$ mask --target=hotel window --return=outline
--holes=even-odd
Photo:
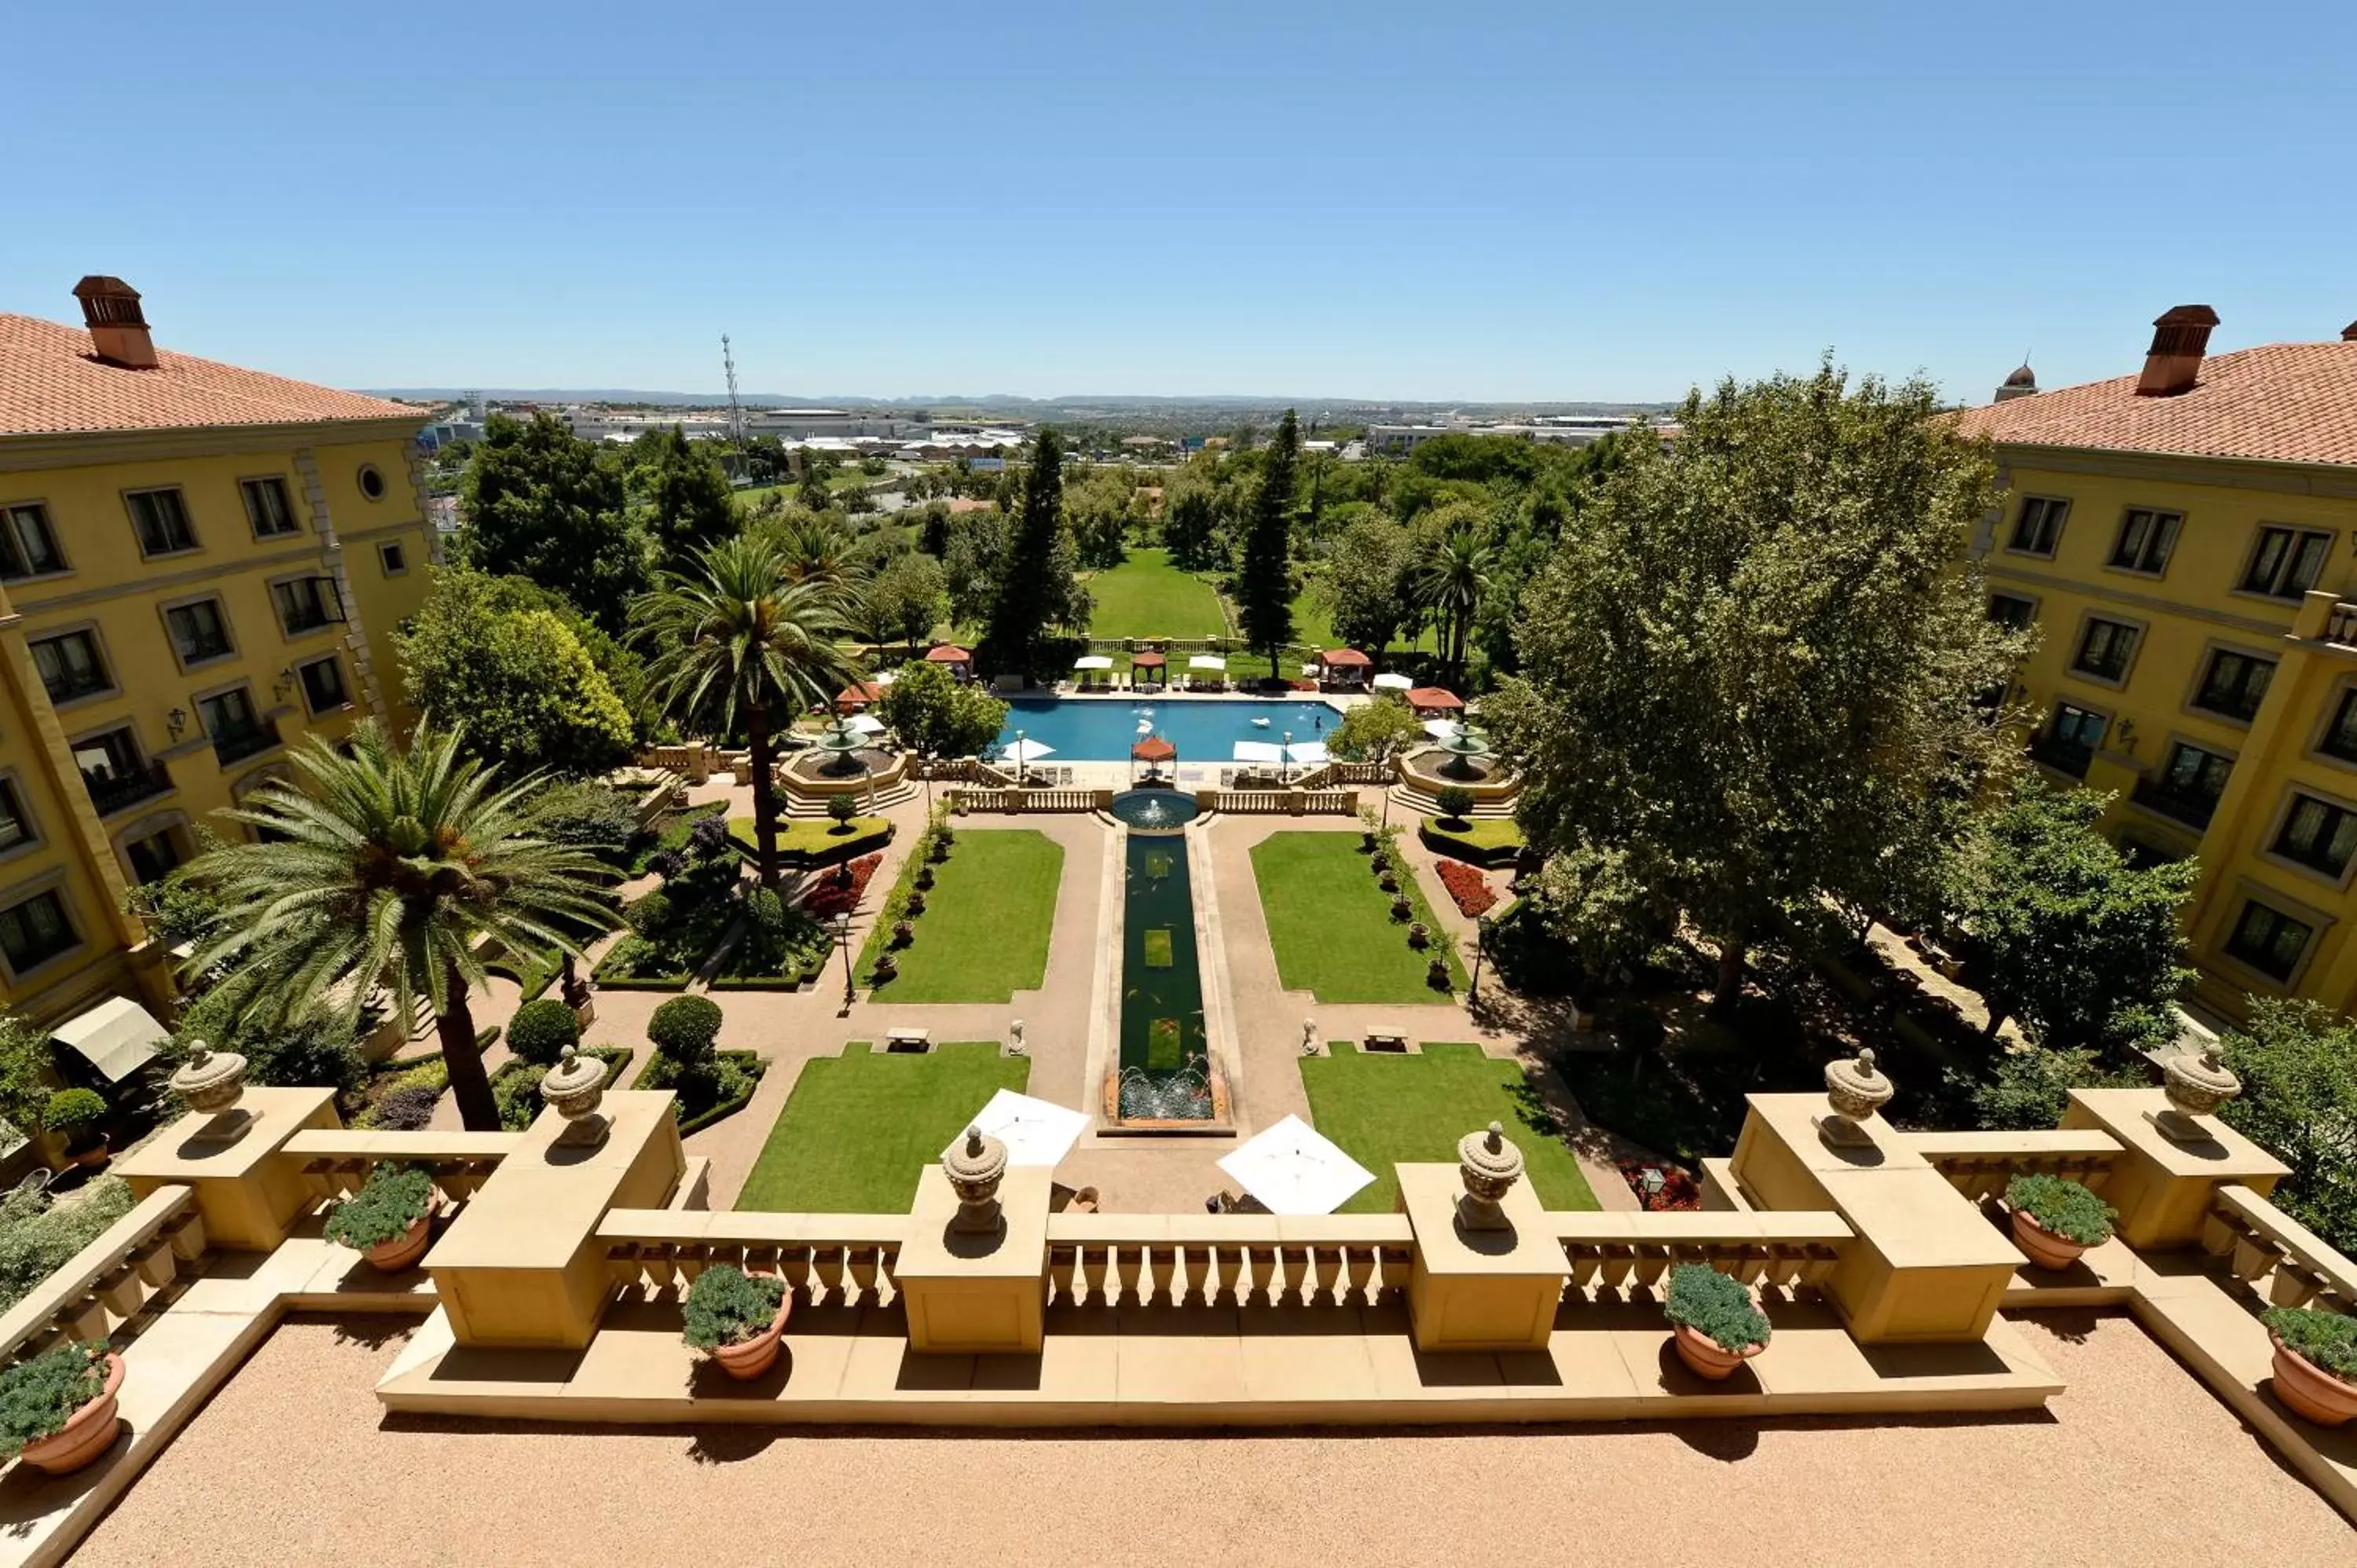
[[[65,570],[65,563],[58,549],[44,507],[37,504],[22,503],[0,508],[0,580],[15,580],[51,574]]]
[[[404,546],[398,542],[386,542],[379,546],[381,568],[385,576],[395,576],[404,575],[407,570]]]
[[[2035,603],[2029,598],[2007,594],[1999,593],[1991,595],[1987,607],[1987,616],[1991,621],[2010,630],[2018,631],[2026,630],[2033,622],[2035,612]]]
[[[93,637],[86,631],[75,631],[33,642],[30,646],[38,673],[52,703],[63,703],[109,690],[113,684]]]
[[[228,656],[232,650],[219,599],[207,599],[167,609],[166,619],[171,639],[182,665],[188,666]]]
[[[181,865],[181,857],[170,830],[167,829],[138,841],[124,845],[124,854],[135,883],[144,886],[159,880]]]
[[[2104,735],[2108,721],[2101,714],[2067,703],[2058,703],[2046,733],[2032,746],[2033,756],[2045,764],[2075,778],[2083,778]]]
[[[2023,500],[2009,547],[2017,552],[2050,556],[2053,553],[2070,505],[2066,499],[2027,496]]]
[[[144,554],[153,557],[193,550],[197,545],[180,489],[173,488],[126,492],[125,499]]]
[[[315,630],[344,619],[333,581],[320,577],[307,577],[274,585],[272,592],[285,634],[291,637]]]
[[[2159,777],[2139,785],[2135,796],[2137,802],[2197,828],[2205,828],[2214,812],[2233,766],[2232,757],[2180,742],[2174,746]]]
[[[30,821],[24,809],[13,780],[0,779],[0,850],[12,849],[31,840],[33,835]]]
[[[2255,900],[2246,900],[2224,947],[2227,954],[2278,983],[2288,983],[2313,933],[2313,928]]]
[[[302,665],[298,671],[308,714],[315,715],[340,709],[348,705],[350,701],[338,659],[330,657]]]
[[[2250,566],[2241,585],[2242,590],[2286,599],[2297,599],[2316,585],[2330,550],[2332,536],[2327,532],[2270,526],[2262,528]]]
[[[283,478],[272,477],[239,481],[248,516],[256,538],[271,538],[300,532]]]
[[[2136,508],[2127,510],[2109,564],[2115,567],[2156,575],[2162,575],[2183,520],[2180,513]]]
[[[39,893],[0,911],[0,952],[4,952],[11,968],[20,974],[78,946],[80,940],[58,892],[51,890]]]
[[[2132,626],[2100,618],[2089,618],[2073,666],[2075,671],[2115,683],[2125,679],[2139,633]]]
[[[2248,722],[2256,714],[2266,694],[2275,666],[2274,661],[2227,650],[2214,650],[2194,700],[2194,706],[2243,722]]]
[[[199,699],[198,705],[205,734],[212,739],[218,758],[224,765],[231,764],[278,743],[274,725],[265,725],[257,716],[248,692],[242,687]]]
[[[2318,747],[2321,752],[2345,761],[2357,762],[2357,687],[2343,693],[2336,713]]]
[[[2274,843],[2272,853],[2338,879],[2346,871],[2352,854],[2357,853],[2357,813],[2307,794],[2297,794]]]

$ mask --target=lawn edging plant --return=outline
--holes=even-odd
[[[2004,1197],[2011,1214],[2013,1239],[2036,1266],[2052,1271],[2070,1267],[2089,1249],[2110,1240],[2117,1212],[2082,1183],[2050,1175],[2025,1173],[2011,1177]]]
[[[1682,1361],[1698,1376],[1721,1381],[1766,1348],[1772,1332],[1769,1320],[1754,1302],[1750,1290],[1736,1278],[1703,1264],[1683,1263],[1673,1269],[1663,1304],[1664,1317],[1674,1326],[1674,1342]]]
[[[781,1277],[766,1274],[749,1275],[729,1264],[715,1264],[699,1273],[689,1289],[683,1305],[683,1340],[691,1348],[706,1353],[729,1377],[742,1380],[759,1378],[775,1363],[792,1300]]]

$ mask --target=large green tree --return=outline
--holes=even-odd
[[[1275,670],[1280,647],[1293,639],[1292,604],[1298,586],[1292,564],[1291,536],[1299,444],[1298,425],[1294,410],[1286,411],[1265,457],[1259,488],[1253,503],[1234,586],[1240,624],[1247,644],[1267,654]]]
[[[2165,1043],[2175,1032],[2168,1005],[2190,978],[2179,921],[2197,874],[2191,861],[2133,867],[2097,829],[2106,797],[2083,789],[2053,789],[2025,775],[2005,804],[1976,829],[1961,857],[1953,904],[1974,943],[1991,1040],[2007,1017],[2018,1017],[2046,1048],[2061,1050]]]
[[[1749,945],[1817,923],[1828,900],[1870,901],[1896,877],[1890,861],[1930,868],[1964,833],[1974,792],[2006,747],[1981,695],[2009,671],[2019,647],[1984,616],[1982,587],[1958,549],[1993,498],[1988,456],[1939,424],[1929,383],[1849,385],[1829,362],[1810,378],[1783,377],[1688,397],[1674,445],[1641,436],[1524,593],[1516,639],[1523,670],[1485,704],[1485,716],[1527,782],[1517,813],[1529,840],[1544,851],[1616,854],[1628,876],[1671,901],[1719,948],[1721,1004],[1739,996]]]
[[[493,574],[520,576],[563,595],[606,631],[618,634],[625,627],[630,599],[647,585],[649,573],[647,540],[628,517],[623,479],[618,465],[554,415],[541,412],[526,422],[494,413],[462,483],[459,560]]]
[[[651,514],[651,531],[666,564],[676,564],[696,551],[706,548],[737,532],[739,524],[728,479],[709,442],[689,442],[678,424],[658,434],[637,475]]]
[[[927,759],[982,755],[992,744],[1004,725],[1008,705],[974,683],[959,682],[942,665],[919,661],[905,665],[877,704],[877,716],[910,749]]]
[[[1380,659],[1412,614],[1408,606],[1409,536],[1405,527],[1380,511],[1368,510],[1343,528],[1326,570],[1326,588],[1334,632],[1344,643]]]
[[[1463,685],[1467,649],[1474,620],[1492,585],[1492,575],[1498,557],[1471,523],[1461,523],[1433,540],[1413,569],[1416,597],[1436,613],[1443,641],[1446,667],[1454,684]]]
[[[1061,511],[1063,446],[1054,428],[1042,426],[1037,437],[1023,488],[1021,505],[1004,553],[992,570],[993,590],[985,632],[975,654],[982,669],[992,673],[1040,673],[1046,642],[1056,629],[1085,629],[1091,607],[1088,592],[1079,583],[1077,550]]]
[[[2227,1065],[2242,1079],[2243,1092],[2220,1112],[2225,1120],[2291,1165],[2291,1173],[2273,1196],[2274,1201],[2346,1254],[2357,1251],[2357,1025],[2312,1001],[2253,998],[2248,1024],[2222,1040]]]
[[[572,629],[552,609],[516,606],[496,580],[468,569],[437,573],[425,604],[393,636],[410,703],[422,712],[447,719],[465,718],[469,749],[511,775],[546,769],[575,776],[601,772],[627,757],[633,735],[632,714]]]
[[[784,554],[774,539],[742,533],[691,558],[684,571],[664,574],[658,585],[633,607],[633,635],[648,654],[651,686],[665,710],[683,729],[708,734],[730,735],[742,725],[751,749],[752,789],[759,875],[764,887],[777,882],[776,736],[800,711],[834,698],[854,673],[839,640],[847,631],[847,602],[840,585],[820,578],[788,582]]]
[[[867,621],[879,641],[899,638],[913,656],[919,640],[930,637],[933,628],[949,614],[950,603],[946,575],[940,561],[920,552],[909,551],[894,557],[869,583],[866,596]]]
[[[489,983],[481,950],[579,952],[573,930],[604,926],[600,865],[587,853],[545,842],[534,821],[544,783],[535,775],[503,787],[462,748],[460,731],[419,727],[406,751],[396,747],[371,720],[353,732],[347,755],[313,735],[292,756],[300,781],[267,783],[226,815],[258,831],[257,842],[224,843],[191,863],[191,873],[221,899],[220,925],[185,967],[193,975],[221,966],[231,971],[247,1015],[297,1021],[325,1012],[350,1035],[371,1000],[389,993],[396,1017],[408,1017],[421,997],[434,1012],[450,1083],[468,1129],[497,1132],[501,1123],[476,1042],[469,992]]]

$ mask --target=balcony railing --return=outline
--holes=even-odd
[[[249,725],[231,730],[214,738],[214,748],[219,761],[225,767],[280,745],[281,740],[275,722],[271,720],[259,720]]]
[[[2335,643],[2357,646],[2357,604],[2342,602],[2335,605],[2326,622],[2325,640]]]
[[[2029,754],[2038,762],[2074,778],[2084,778],[2093,761],[2093,748],[2086,744],[2050,735],[2042,735],[2033,739],[2029,748]]]
[[[2164,781],[2147,779],[2139,781],[2133,793],[2135,802],[2198,830],[2206,829],[2218,803],[2218,795],[2172,787]]]
[[[84,772],[83,781],[95,811],[103,818],[140,802],[170,791],[176,787],[167,767],[159,762],[148,762],[118,776],[94,776]]]

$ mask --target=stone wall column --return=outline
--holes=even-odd
[[[321,547],[321,566],[334,583],[346,626],[343,641],[369,713],[382,722],[389,722],[390,716],[360,607],[351,588],[344,550],[336,532],[313,448],[302,447],[295,453],[296,466]]]

